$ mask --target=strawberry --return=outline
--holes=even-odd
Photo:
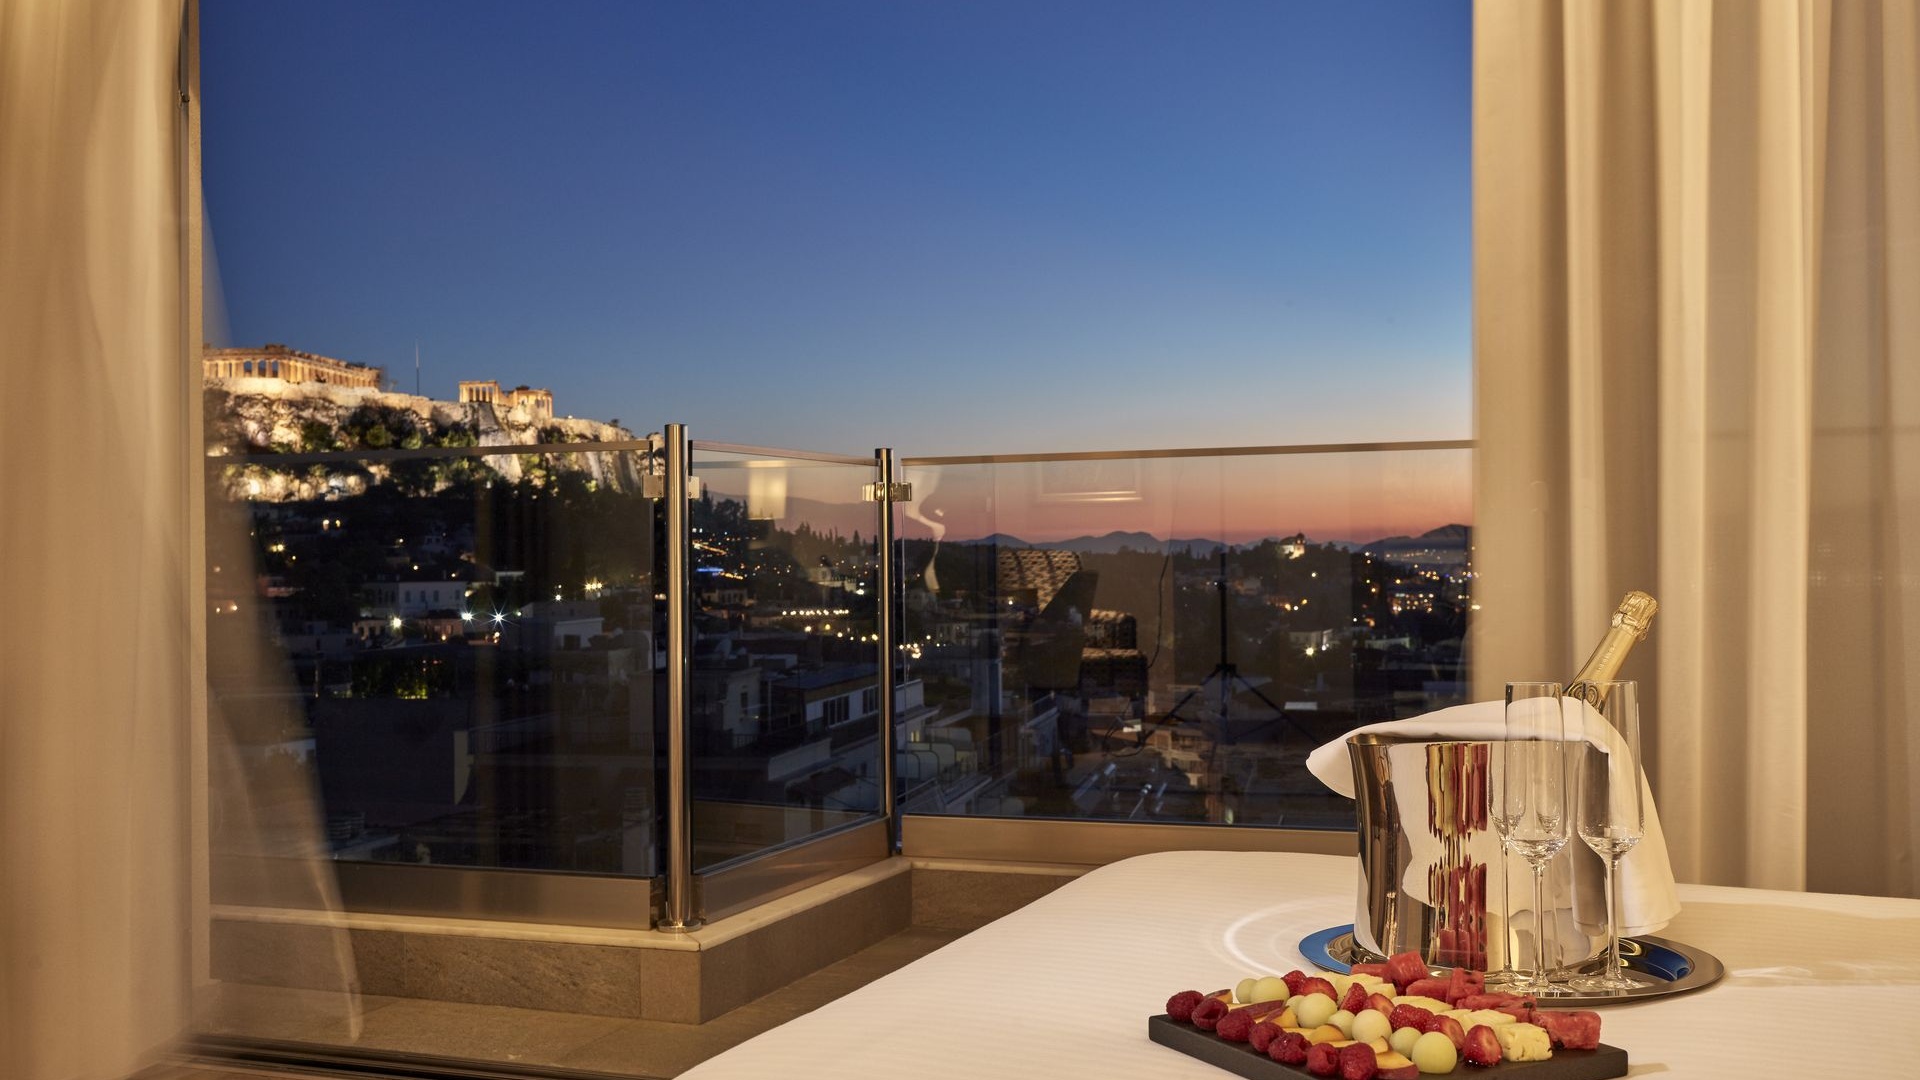
[[[1321,993],[1334,1000],[1340,1000],[1332,984],[1324,978],[1310,977],[1302,982],[1297,993],[1303,996],[1315,993]]]
[[[1351,984],[1345,997],[1342,1001],[1340,1007],[1345,1010],[1356,1015],[1367,1008],[1368,995],[1363,984],[1356,982]]]
[[[1423,1032],[1439,1031],[1447,1036],[1458,1051],[1464,1049],[1465,1033],[1459,1022],[1450,1016],[1434,1015],[1425,1022],[1422,1028]]]
[[[1502,1057],[1502,1051],[1498,1038],[1490,1026],[1483,1024],[1477,1024],[1466,1033],[1465,1044],[1462,1050],[1464,1058],[1471,1064],[1482,1066],[1490,1066],[1499,1063]]]
[[[1426,1022],[1435,1015],[1428,1010],[1412,1005],[1395,1005],[1389,1015],[1390,1023],[1393,1028],[1411,1027],[1424,1032]],[[1198,1015],[1196,1011],[1196,1024]]]

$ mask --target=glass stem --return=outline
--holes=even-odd
[[[1621,978],[1620,959],[1620,900],[1617,887],[1617,877],[1620,854],[1611,854],[1608,859],[1605,886],[1609,913],[1607,965],[1605,977],[1610,983]]]
[[[1544,884],[1545,862],[1533,861],[1534,893],[1535,949],[1533,982],[1536,986],[1543,985],[1547,979],[1546,954],[1546,942],[1547,938]]]

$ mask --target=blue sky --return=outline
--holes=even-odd
[[[641,432],[680,420],[699,438],[855,452],[887,444],[908,455],[1468,437],[1470,433],[1469,2],[913,2],[492,3],[473,0],[202,0],[205,193],[232,342],[274,341],[387,368],[409,390],[417,339],[428,393],[448,397],[461,377],[550,386],[560,412],[620,421]]]

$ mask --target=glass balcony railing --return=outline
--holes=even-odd
[[[320,857],[336,865],[538,872],[631,881],[641,894],[581,891],[581,917],[644,925],[653,904],[677,928],[886,855],[902,820],[1026,819],[1350,830],[1353,810],[1305,772],[1306,753],[1349,729],[1466,700],[1465,634],[1472,607],[1470,444],[1450,443],[904,460],[899,503],[874,501],[888,454],[872,459],[714,444],[659,439],[483,448],[458,424],[412,427],[394,416],[277,453],[254,449],[208,458],[208,715],[232,750],[214,768],[215,855]],[[520,880],[438,886],[431,895],[507,896],[508,917],[539,918],[553,897]],[[434,904],[374,891],[369,910],[429,911]],[[684,516],[666,513],[672,493],[690,494]],[[883,548],[883,507],[892,511],[895,542]]]
[[[692,616],[691,709],[693,869],[698,873],[861,821],[873,820],[880,810],[879,589],[878,506],[863,495],[876,478],[874,461],[694,444],[691,469],[700,491],[691,508]]]
[[[903,679],[898,702],[899,805],[902,813],[1352,829],[1352,803],[1331,793],[1303,768],[1309,750],[1357,726],[1463,702],[1468,684],[1462,647],[1471,606],[1470,449],[1463,443],[1043,457],[906,459],[915,502],[900,509]]]
[[[662,717],[656,559],[659,504],[642,496],[646,452],[546,445],[493,454],[465,445],[454,428],[427,435],[446,444],[407,450],[294,453],[209,460],[208,679],[210,715],[236,751],[215,777],[216,802],[249,803],[253,813],[213,816],[250,824],[246,837],[215,834],[215,852],[272,856],[320,854],[343,862],[516,869],[649,878],[658,872],[656,742]],[[311,850],[314,787],[321,810],[322,851]]]

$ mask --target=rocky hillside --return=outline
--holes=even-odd
[[[634,434],[616,425],[568,417],[534,417],[523,408],[501,409],[491,404],[451,402],[413,395],[319,383],[290,384],[269,378],[208,379],[204,394],[208,455],[377,451],[442,447],[501,447],[502,453],[477,459],[441,458],[440,462],[466,461],[508,481],[535,480],[560,473],[583,472],[596,486],[629,491],[638,487],[640,454],[632,452],[521,452],[514,448],[561,443],[600,443],[635,439]],[[337,469],[321,466],[278,467],[250,463],[227,471],[229,495],[261,501],[288,501],[354,494],[391,477],[393,466],[382,462]]]

